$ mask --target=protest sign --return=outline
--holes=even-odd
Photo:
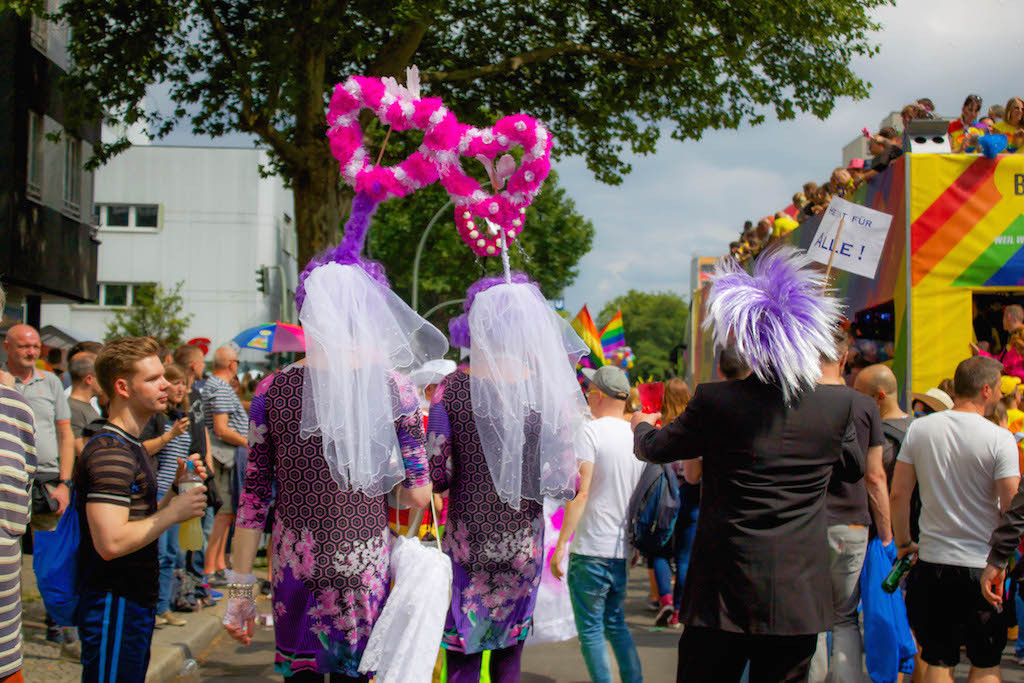
[[[822,216],[817,232],[807,253],[814,261],[872,279],[875,275],[892,219],[891,215],[855,204],[837,197],[832,199]]]

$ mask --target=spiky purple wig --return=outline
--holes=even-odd
[[[475,298],[478,294],[497,285],[506,284],[505,276],[487,276],[476,281],[467,289],[465,301],[463,305],[464,313],[454,318],[449,321],[449,328],[450,346],[464,348],[470,348],[471,342],[469,330],[468,314]],[[526,274],[520,271],[511,271],[511,280],[512,284],[531,284],[538,286]]]
[[[297,309],[301,311],[305,298],[305,280],[316,267],[333,262],[345,265],[358,265],[377,282],[387,288],[391,288],[384,269],[380,263],[364,258],[361,254],[372,216],[377,207],[377,202],[365,193],[358,193],[353,200],[350,216],[345,225],[343,238],[336,248],[329,248],[311,260],[299,276],[295,296]]]
[[[713,337],[716,348],[734,344],[736,351],[760,381],[779,383],[787,404],[804,390],[814,385],[821,376],[820,364],[822,355],[835,359],[833,331],[840,322],[841,303],[826,291],[825,275],[811,266],[812,262],[803,251],[786,246],[762,254],[755,263],[751,274],[745,273],[730,256],[720,260],[713,275],[704,328],[713,328]]]

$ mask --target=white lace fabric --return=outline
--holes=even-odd
[[[316,268],[305,281],[306,297],[299,317],[306,334],[307,353],[302,402],[301,435],[306,438],[318,433],[322,436],[323,453],[333,477],[343,490],[358,490],[371,497],[385,494],[406,477],[394,423],[395,419],[418,412],[417,403],[400,401],[390,374],[405,371],[442,357],[449,347],[443,334],[405,304],[398,296],[372,279],[359,266],[330,263]]]
[[[475,422],[491,476],[500,499],[518,510],[523,497],[543,504],[545,496],[563,500],[573,497],[578,469],[577,446],[589,411],[573,369],[587,348],[568,323],[553,311],[533,284],[501,284],[477,294],[469,313],[471,348],[471,397]]]
[[[453,574],[450,558],[438,549],[422,545],[417,538],[398,537],[394,542],[391,553],[391,569],[394,585],[373,629],[359,666],[359,672],[375,672],[375,683],[428,683],[431,679],[450,604],[450,592]]]

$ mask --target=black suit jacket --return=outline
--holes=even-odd
[[[863,475],[863,458],[852,422],[852,393],[846,387],[822,385],[806,393],[790,407],[785,405],[780,389],[751,377],[743,381],[700,384],[682,415],[662,429],[640,424],[635,433],[635,453],[642,460],[661,463],[703,457],[702,496],[695,541],[686,580],[681,611],[686,624],[751,634],[799,635],[829,631],[833,620],[831,582],[827,559],[825,496],[832,473],[846,481],[858,481]]]

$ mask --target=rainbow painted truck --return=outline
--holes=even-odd
[[[1024,154],[1002,155],[993,159],[970,155],[910,152],[855,193],[852,201],[894,216],[875,279],[833,270],[832,283],[848,308],[846,313],[860,339],[873,341],[881,361],[891,362],[903,392],[922,392],[951,376],[957,364],[970,355],[969,343],[998,335],[1002,305],[1024,302]],[[709,334],[702,330],[704,302],[709,288],[706,284],[694,292],[690,325],[689,374],[696,383],[718,378]],[[815,235],[820,219],[813,217],[782,239],[806,249]]]

